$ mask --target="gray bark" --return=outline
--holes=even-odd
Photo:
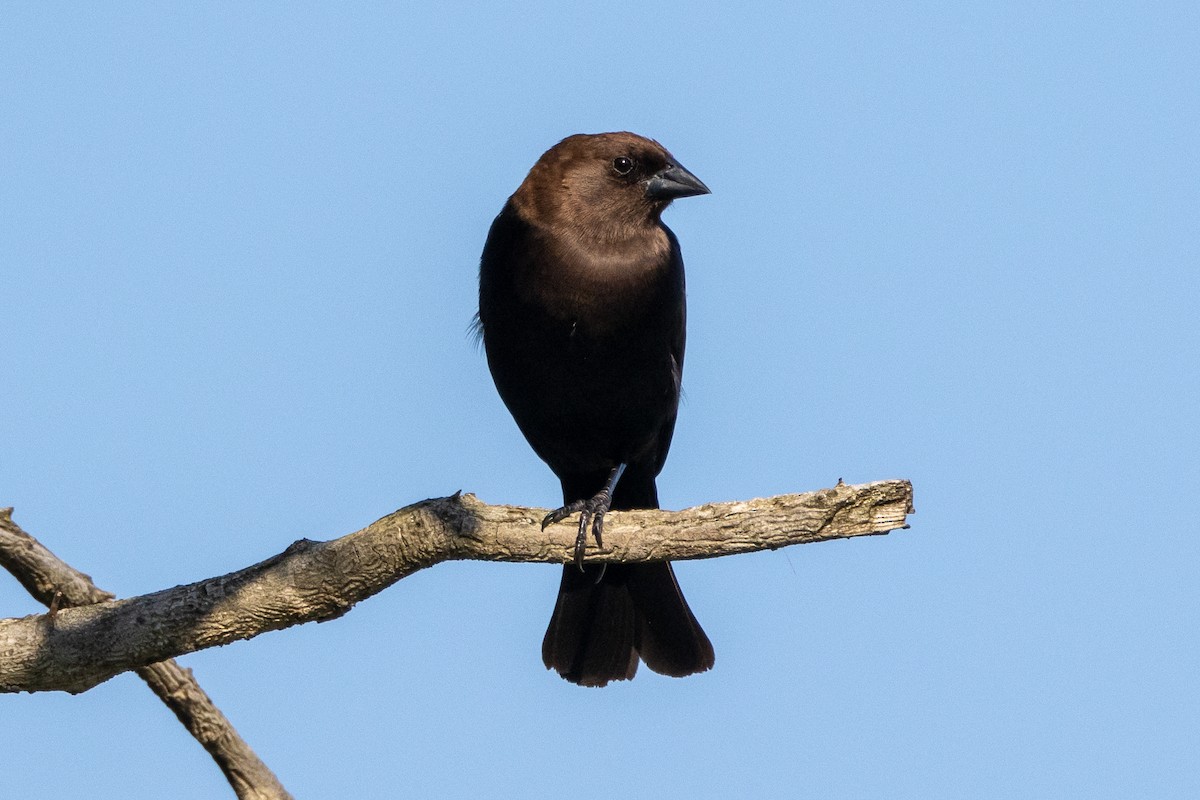
[[[139,675],[213,758],[240,800],[292,800],[291,796],[270,769],[264,764],[198,684],[191,672],[170,659],[136,669]],[[60,608],[100,603],[113,599],[114,595],[95,586],[90,577],[65,563],[12,521],[12,508],[0,509],[0,565],[12,573],[34,598],[51,608],[51,612],[39,618],[55,624]],[[0,643],[0,663],[6,658],[6,647]]]
[[[544,509],[486,505],[471,495],[456,495],[407,506],[357,532],[324,543],[300,539],[281,554],[234,573],[138,597],[64,609],[56,613],[0,621],[0,692],[63,690],[78,694],[126,670],[138,669],[169,658],[303,623],[337,618],[359,602],[420,569],[448,560],[566,563],[571,560],[576,527],[565,522],[540,530]],[[635,562],[708,558],[831,539],[880,534],[904,527],[913,494],[908,481],[884,481],[756,500],[709,504],[682,511],[621,511],[607,516],[604,548],[588,547],[587,562]]]

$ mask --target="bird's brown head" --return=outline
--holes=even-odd
[[[548,225],[569,227],[594,238],[618,240],[658,224],[660,214],[673,199],[709,193],[709,189],[657,142],[628,132],[579,134],[566,138],[542,155],[513,197],[513,201],[528,220]]]

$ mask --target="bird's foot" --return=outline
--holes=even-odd
[[[612,500],[611,491],[607,487],[592,498],[573,502],[551,512],[542,521],[542,530],[549,526],[579,512],[580,517],[574,551],[574,562],[583,572],[583,561],[587,540],[589,525],[598,547],[602,547],[602,539],[604,515],[610,510]]]

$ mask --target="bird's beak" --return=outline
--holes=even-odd
[[[707,194],[711,192],[704,183],[685,168],[678,164],[671,164],[651,176],[646,183],[645,195],[652,200],[669,201],[678,198]]]

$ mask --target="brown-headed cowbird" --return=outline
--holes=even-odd
[[[492,224],[481,259],[479,323],[490,370],[501,397],[530,444],[561,481],[564,506],[545,517],[543,526],[580,514],[574,564],[565,564],[556,605],[542,646],[544,663],[570,682],[594,687],[634,676],[640,658],[655,672],[679,677],[710,669],[715,661],[712,646],[684,600],[669,563],[583,565],[589,527],[599,546],[607,510],[659,508],[655,480],[664,465],[676,421],[685,343],[685,282],[678,240],[659,218],[672,199],[708,193],[709,189],[656,142],[627,132],[570,136],[543,154]]]

